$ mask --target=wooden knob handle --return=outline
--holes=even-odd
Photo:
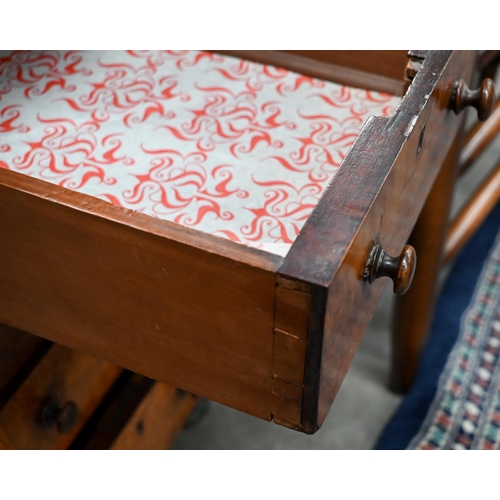
[[[416,253],[414,248],[410,245],[406,245],[403,249],[402,253],[397,257],[392,257],[385,253],[381,245],[377,243],[372,248],[367,263],[365,271],[365,278],[371,283],[381,277],[388,277],[392,279],[394,284],[393,289],[394,293],[398,295],[404,294],[410,287],[416,268]]]
[[[43,428],[49,428],[57,424],[58,431],[62,434],[69,433],[73,428],[78,418],[79,413],[79,409],[76,403],[72,401],[67,402],[61,406],[54,400],[49,400],[42,408],[40,415],[40,418]]]
[[[479,121],[484,121],[492,114],[495,104],[495,88],[494,83],[491,79],[487,78],[482,81],[480,88],[476,90],[470,90],[467,86],[464,80],[458,80],[455,84],[451,94],[450,102],[450,106],[457,115],[467,106],[473,106],[477,111]]]

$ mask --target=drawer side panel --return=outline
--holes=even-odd
[[[112,220],[111,215],[100,216],[60,204],[56,201],[0,184],[0,321],[131,370],[268,420],[275,400],[272,387],[275,272],[232,259]],[[101,204],[84,195],[75,195],[75,199]],[[120,208],[109,206],[110,214]]]

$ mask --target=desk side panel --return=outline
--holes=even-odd
[[[24,179],[23,191],[0,181],[0,321],[131,370],[268,420],[272,419],[277,396],[272,391],[272,371],[274,331],[274,301],[276,274],[271,260],[258,265],[259,259],[252,258],[253,265],[155,234],[114,220],[110,213],[121,213],[120,208],[105,204],[106,217],[58,203],[53,196],[30,192]],[[101,206],[102,201],[75,194],[75,204],[88,203]],[[131,220],[143,215],[126,212]],[[40,191],[40,181],[34,181],[35,191]],[[47,192],[55,193],[58,188],[50,185]],[[11,181],[16,176],[3,176]]]
[[[464,116],[457,116],[447,108],[453,84],[458,78],[471,79],[475,56],[473,52],[442,52],[431,53],[392,119],[375,118],[365,128],[350,151],[333,182],[329,186],[289,252],[279,272],[281,276],[311,285],[315,309],[311,310],[308,332],[307,344],[303,425],[308,432],[314,432],[323,422],[338,391],[382,293],[389,280],[381,279],[370,285],[363,280],[363,273],[370,250],[374,242],[380,242],[388,255],[399,255],[410,234],[435,179],[461,129]]]

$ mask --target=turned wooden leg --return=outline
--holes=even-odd
[[[403,393],[408,390],[414,378],[423,346],[427,336],[434,310],[436,289],[441,263],[442,254],[456,177],[457,158],[462,134],[459,134],[453,145],[430,193],[408,242],[415,248],[417,255],[417,263],[415,275],[411,286],[407,294],[395,298],[392,333],[392,370],[390,380],[390,388],[397,393]]]

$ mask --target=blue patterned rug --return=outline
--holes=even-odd
[[[500,449],[500,209],[498,205],[479,230],[463,250],[454,264],[437,305],[435,318],[414,384],[379,439],[375,449]]]

